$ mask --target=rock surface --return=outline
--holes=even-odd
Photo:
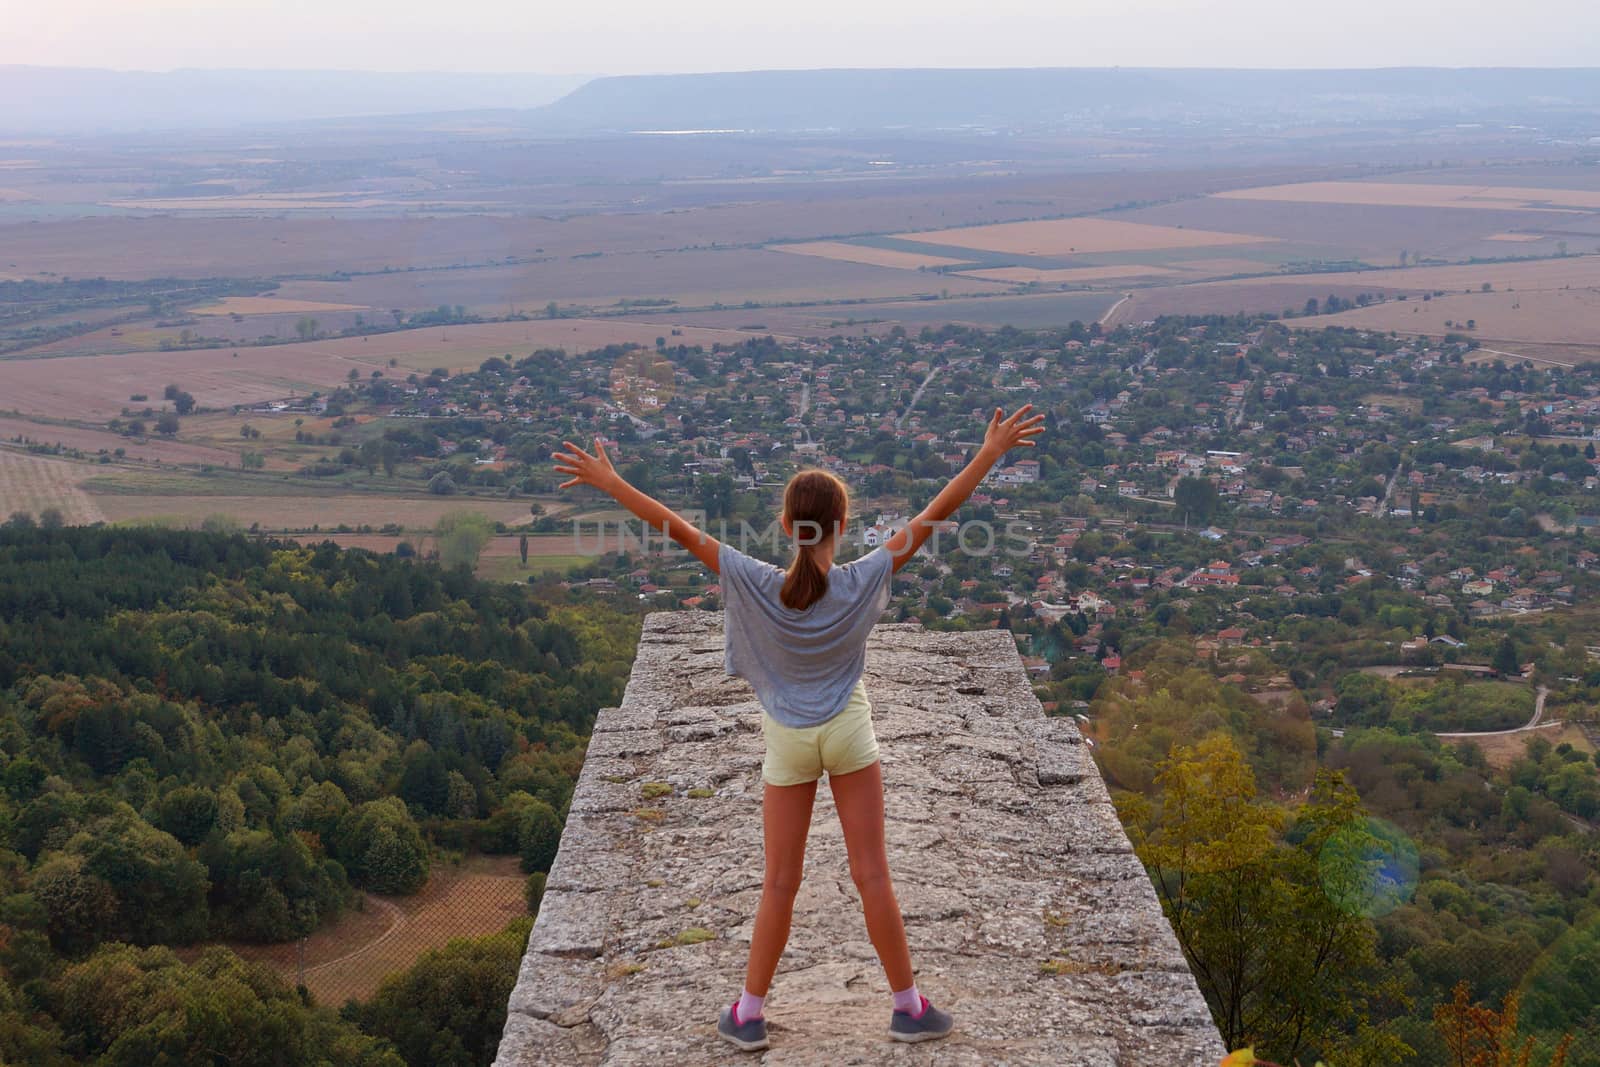
[[[921,989],[956,1016],[957,1032],[945,1041],[907,1047],[888,1040],[889,991],[865,931],[830,793],[820,787],[791,939],[767,1003],[771,1049],[741,1054],[715,1037],[716,1012],[739,993],[762,878],[760,709],[744,682],[723,675],[720,614],[661,613],[648,616],[622,707],[601,711],[515,990],[496,1062],[499,1067],[560,1065],[855,1064],[1048,1064],[1054,1067],[1181,1067],[1217,1064],[1225,1052],[1192,976],[1073,723],[1042,715],[1008,632],[933,633],[914,625],[880,625],[869,644],[865,678],[883,756],[889,853]]]

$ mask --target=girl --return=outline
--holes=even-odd
[[[1030,404],[1008,417],[996,408],[979,452],[921,513],[878,548],[850,564],[832,564],[848,518],[848,491],[834,475],[814,469],[796,474],[785,488],[781,526],[797,547],[787,573],[719,542],[618,476],[599,440],[592,455],[569,441],[555,457],[557,472],[572,476],[560,488],[586,484],[603,490],[645,523],[664,532],[721,577],[725,610],[725,670],[749,681],[763,707],[765,879],[753,931],[744,990],[720,1015],[718,1034],[741,1049],[756,1050],[769,1046],[763,1004],[788,936],[818,780],[826,770],[844,834],[852,878],[860,894],[868,931],[894,994],[889,1036],[906,1043],[935,1039],[950,1034],[954,1021],[919,994],[886,859],[883,785],[878,748],[861,679],[867,637],[890,599],[889,580],[961,504],[1011,447],[1032,447],[1044,416],[1026,417]]]

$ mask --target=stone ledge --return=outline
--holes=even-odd
[[[902,624],[879,626],[869,645],[865,679],[883,752],[889,854],[922,988],[957,1016],[957,1034],[927,1046],[901,1046],[887,1040],[888,990],[865,932],[830,794],[820,789],[793,932],[768,1003],[773,1048],[758,1056],[737,1052],[715,1039],[715,1013],[739,991],[761,879],[759,707],[744,684],[721,673],[721,615],[659,612],[648,616],[621,707],[602,709],[514,992],[496,1063],[500,1067],[587,1065],[662,1067],[714,1064],[1047,1064],[1059,1067],[1214,1067],[1225,1052],[1202,999],[1074,723],[1042,715],[1008,633],[944,634]]]

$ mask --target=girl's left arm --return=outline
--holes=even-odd
[[[570,441],[563,442],[569,452],[554,454],[556,472],[572,476],[559,487],[565,489],[575,485],[588,484],[607,493],[649,527],[662,530],[677,543],[693,554],[712,572],[720,575],[719,557],[720,543],[671,509],[630,484],[616,472],[601,442],[597,437],[592,455]]]

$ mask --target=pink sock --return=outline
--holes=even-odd
[[[925,1009],[925,1003],[917,988],[915,984],[903,991],[893,992],[893,1009],[898,1012],[908,1013],[915,1018],[920,1018]]]
[[[762,1019],[765,997],[757,997],[744,990],[734,1008],[735,1024]]]

